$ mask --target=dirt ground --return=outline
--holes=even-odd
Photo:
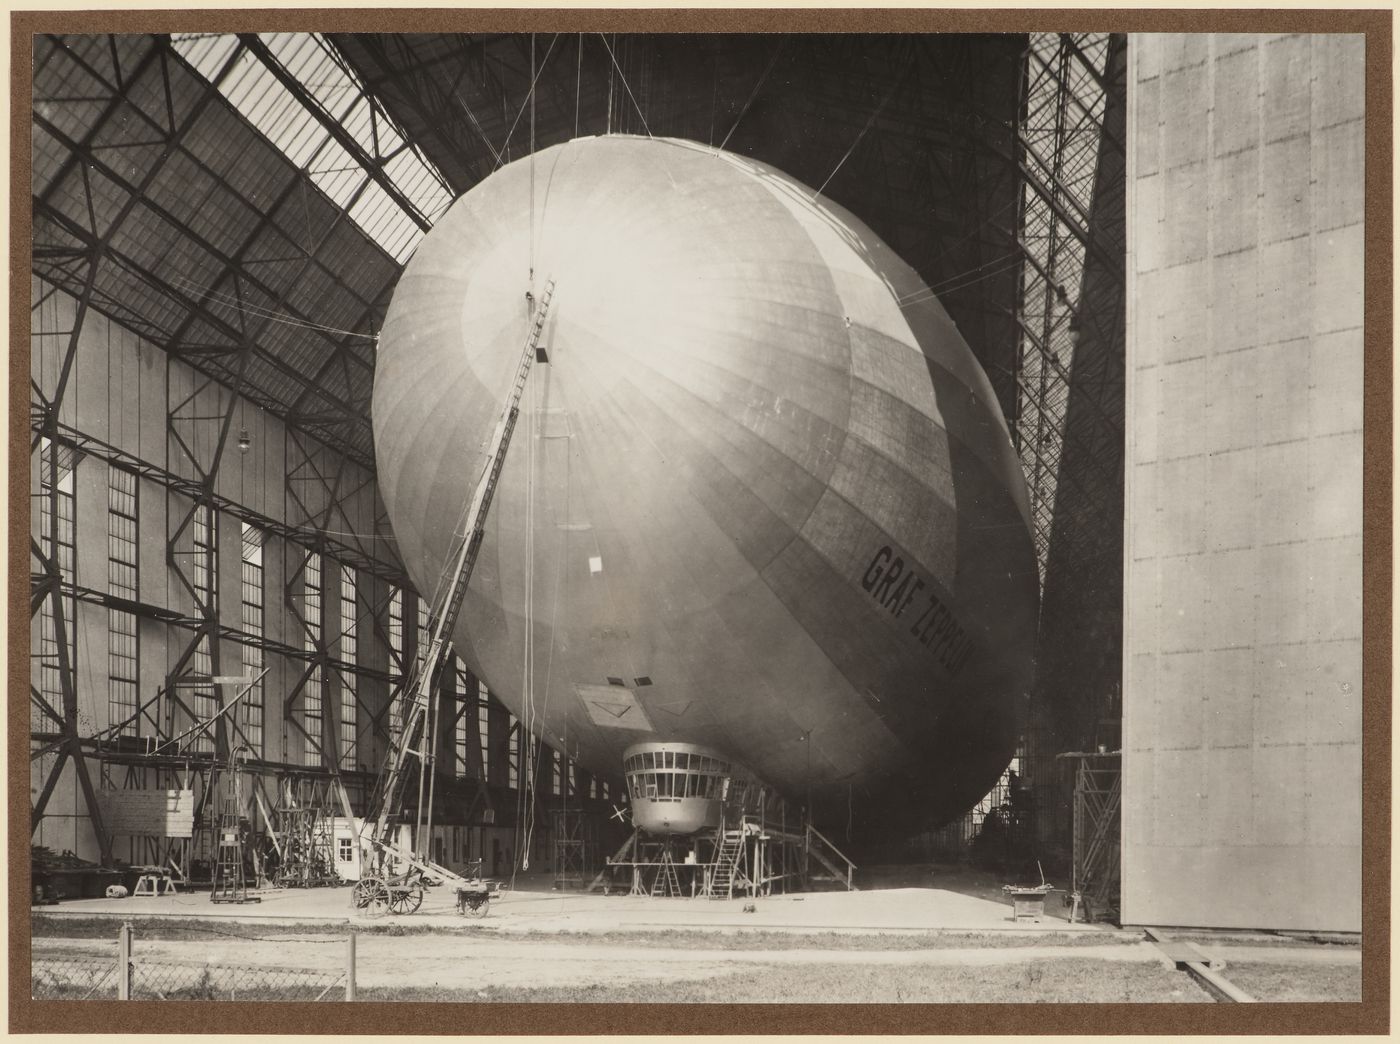
[[[563,942],[511,938],[360,935],[357,940],[356,982],[365,988],[420,988],[459,990],[508,987],[533,988],[707,980],[750,966],[936,967],[965,968],[1023,963],[1031,951],[1037,963],[1069,959],[1161,964],[1161,957],[1150,944],[961,948],[914,950],[819,949],[799,948],[700,950],[690,947],[636,946],[619,943]],[[245,938],[205,938],[197,940],[141,939],[138,931],[133,958],[165,963],[283,967],[332,972],[345,966],[344,935],[277,936]],[[35,939],[34,955],[76,956],[111,953],[111,944],[102,940]]]
[[[1230,981],[1260,1002],[1358,1002],[1362,999],[1360,963],[1355,961],[1332,961],[1313,963],[1290,962],[1286,963],[1239,960],[1229,964],[1222,974]]]
[[[853,1003],[881,1001],[1198,1002],[1211,998],[1149,942],[1127,933],[1008,936],[1004,932],[906,935],[675,930],[547,935],[496,934],[485,928],[419,932],[406,925],[386,924],[356,933],[356,981],[364,999],[535,1001],[822,1001]],[[133,956],[136,963],[283,968],[334,974],[346,967],[346,927],[242,924],[137,920]],[[1358,947],[1252,946],[1236,943],[1202,947],[1227,962],[1226,976],[1262,1000],[1355,999],[1359,996],[1360,958]],[[117,923],[88,919],[68,923],[88,938],[65,937],[63,919],[35,917],[34,958],[108,958]]]

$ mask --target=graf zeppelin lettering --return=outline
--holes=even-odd
[[[911,621],[908,630],[954,678],[959,675],[972,650],[972,641],[956,618],[920,576],[886,545],[874,554],[861,580],[862,587],[884,609],[898,619]]]

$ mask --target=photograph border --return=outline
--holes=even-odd
[[[349,9],[11,11],[9,598],[9,1021],[10,1032],[242,1033],[391,1034],[692,1034],[705,1025],[747,1034],[1014,1034],[1386,1033],[1389,1029],[1390,977],[1391,620],[1393,437],[1392,11],[1022,8],[995,10],[947,9]],[[28,865],[29,762],[25,692],[29,683],[28,549],[22,537],[29,525],[29,313],[32,36],[38,33],[254,31],[425,32],[879,32],[883,33],[1072,31],[1151,32],[1362,33],[1366,36],[1363,545],[1362,1001],[1233,1005],[1142,1004],[743,1004],[477,1004],[400,1002],[322,1005],[296,1003],[41,1001],[31,1000]]]

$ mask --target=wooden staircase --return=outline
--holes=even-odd
[[[824,835],[809,823],[806,828],[806,852],[827,870],[828,874],[813,874],[808,871],[808,881],[827,881],[842,885],[847,891],[854,891],[853,877],[856,865],[848,858]]]
[[[708,895],[712,899],[728,899],[733,897],[733,890],[738,871],[738,862],[743,853],[744,833],[741,822],[741,829],[729,830],[721,829],[721,837],[716,859],[715,868],[710,880]]]

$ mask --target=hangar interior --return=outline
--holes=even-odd
[[[377,336],[404,263],[453,201],[507,162],[579,136],[621,134],[687,138],[772,164],[858,215],[917,272],[946,308],[992,382],[1027,483],[1041,594],[1035,673],[1017,754],[1001,783],[961,819],[890,843],[879,862],[991,856],[1068,875],[1078,841],[1099,900],[1117,910],[1121,811],[1123,920],[1359,930],[1361,61],[1357,38],[1032,34],[989,36],[263,33],[35,37],[30,356],[31,802],[33,844],[100,864],[170,865],[190,880],[211,875],[220,818],[230,810],[275,842],[283,884],[323,872],[292,850],[334,850],[338,786],[360,813],[401,723],[405,679],[427,642],[428,604],[408,579],[378,491],[369,407]],[[581,885],[618,843],[621,782],[575,766],[565,743],[541,743],[456,659],[437,692],[435,860],[454,869],[479,860],[495,876],[541,867],[561,886]],[[1251,906],[1230,874],[1244,850],[1263,879],[1307,871]]]

